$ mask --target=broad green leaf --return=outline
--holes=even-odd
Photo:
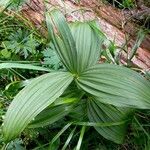
[[[80,103],[80,98],[81,98],[83,94],[80,90],[76,89],[71,88],[73,87],[68,87],[62,95],[62,96],[58,98],[47,108],[41,112],[41,113],[36,116],[34,120],[30,123],[28,127],[30,128],[34,128],[41,127],[51,124],[57,121],[65,116],[70,112],[69,117],[73,118],[78,117],[77,119],[81,119],[81,116],[85,115],[85,106],[87,105],[83,105],[83,103]],[[84,107],[84,111],[82,110]],[[72,85],[71,85],[69,86],[74,86]],[[82,104],[82,107],[80,105]],[[78,101],[79,103],[78,105]]]
[[[1,63],[0,65],[0,69],[9,69],[14,68],[23,69],[36,70],[49,72],[54,70],[50,70],[50,69],[38,66],[35,66],[30,64],[26,64],[12,63]]]
[[[30,128],[34,128],[41,127],[51,124],[67,115],[69,113],[73,111],[76,104],[77,103],[80,101],[80,97],[83,95],[82,92],[77,89],[74,89],[73,85],[71,83],[70,85],[64,92],[61,96],[62,97],[57,98],[49,107],[44,110],[39,114],[36,116],[34,120],[30,123],[28,127]]]
[[[97,97],[96,99],[104,103],[111,104],[120,107],[128,107],[146,109],[150,109],[150,82],[148,81],[143,77],[137,73],[127,68],[118,66],[117,65],[107,64],[98,64],[88,69],[77,78],[77,84],[85,91]]]
[[[51,104],[61,95],[71,82],[72,82],[73,78],[71,74],[66,72],[56,72],[54,73],[50,73],[46,74],[34,79],[22,90],[17,95],[9,107],[4,120],[3,131],[5,141],[9,141],[17,137],[36,116],[47,107]]]
[[[76,73],[76,70],[77,54],[75,42],[73,38],[69,27],[66,21],[64,16],[57,10],[54,10],[49,13],[46,13],[46,21],[48,29],[49,34],[49,38],[52,39],[53,43],[58,54],[63,63],[70,72],[75,73]],[[57,32],[57,33],[53,31],[56,30]]]
[[[71,25],[71,28],[72,34],[76,43],[77,55],[77,70],[79,74],[85,70],[87,68],[96,64],[98,61],[100,54],[100,46],[101,44],[100,39],[98,35],[95,30],[91,27],[89,23],[87,22],[81,23],[83,22],[79,22]]]
[[[41,112],[40,114],[36,116],[34,121],[29,124],[29,128],[33,128],[42,127],[53,123],[57,121],[65,116],[72,110],[73,106],[74,105],[57,105],[59,106],[49,107]]]
[[[105,123],[107,122],[112,123],[124,121],[129,119],[129,114],[131,117],[131,110],[127,108],[119,108],[106,104],[100,103],[100,102],[93,99],[90,99],[88,105],[88,116],[90,121],[92,122],[101,123]],[[95,128],[101,135],[107,139],[115,142],[119,144],[120,144],[123,142],[126,132],[127,126],[127,122],[123,123],[125,124],[116,125],[116,126],[114,125],[106,127],[95,127]]]

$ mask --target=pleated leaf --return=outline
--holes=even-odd
[[[29,124],[29,128],[36,128],[45,126],[53,123],[64,117],[70,112],[73,107],[72,105],[57,105],[59,106],[49,107],[41,112],[38,116],[36,116],[34,121],[33,121]]]
[[[36,116],[47,107],[57,99],[64,91],[72,81],[73,78],[71,74],[66,72],[59,72],[55,73],[50,73],[46,74],[34,79],[22,90],[18,93],[9,107],[4,120],[3,131],[5,141],[9,141],[17,137]]]
[[[57,10],[54,10],[49,13],[46,13],[46,21],[48,29],[49,34],[49,38],[52,39],[53,43],[58,54],[61,60],[68,70],[73,73],[76,73],[76,70],[77,54],[75,42],[71,33],[71,31],[66,21],[64,16]],[[57,32],[54,32],[55,31]]]
[[[100,102],[93,99],[90,99],[88,103],[88,115],[89,119],[91,122],[100,123],[113,123],[118,122],[125,121],[125,123],[120,125],[115,125],[107,127],[94,127],[98,132],[99,133],[104,137],[109,140],[113,141],[119,144],[123,143],[126,132],[127,126],[130,117],[131,120],[132,112],[130,109],[126,108],[118,108],[111,105],[100,103]]]
[[[41,127],[51,124],[57,121],[65,116],[69,113],[73,111],[76,108],[74,108],[78,102],[79,102],[82,95],[83,95],[82,92],[77,89],[76,90],[72,84],[70,84],[70,86],[64,91],[62,95],[53,102],[49,107],[44,110],[38,115],[34,118],[36,119],[34,120],[30,123],[28,127],[30,128],[34,128]]]
[[[85,23],[79,22],[71,25],[71,28],[72,34],[74,38],[76,44],[77,54],[77,72],[80,73],[84,71],[87,68],[96,64],[97,63],[100,56],[100,46],[102,41],[100,41],[100,38],[97,33],[90,25],[90,23],[84,22]]]
[[[129,107],[145,109],[150,109],[150,82],[148,81],[143,77],[137,73],[127,68],[118,66],[117,65],[107,64],[98,64],[85,71],[77,80],[78,85],[84,90],[89,93],[97,97],[97,100],[101,101],[101,102],[114,105],[120,107]]]

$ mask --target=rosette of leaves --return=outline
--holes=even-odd
[[[132,117],[133,109],[150,109],[150,83],[143,77],[136,72],[128,68],[112,64],[99,64],[98,62],[101,48],[101,40],[97,26],[92,22],[78,22],[69,26],[65,20],[64,16],[57,10],[53,10],[49,13],[46,13],[46,19],[49,36],[53,43],[56,51],[60,59],[67,71],[54,71],[40,76],[34,79],[16,95],[9,107],[4,120],[3,129],[3,135],[5,142],[9,142],[19,136],[24,129],[28,127],[38,127],[50,124],[69,114],[72,119],[68,125],[67,124],[61,133],[67,129],[72,124],[76,124],[83,125],[78,144],[77,149],[80,149],[81,140],[82,140],[84,132],[86,131],[85,126],[93,126],[97,131],[100,134],[106,138],[120,144],[124,139],[128,123]],[[67,142],[68,143],[72,137],[74,132],[72,131]]]

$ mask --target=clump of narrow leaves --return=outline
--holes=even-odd
[[[21,90],[15,97],[9,107],[4,120],[3,131],[4,140],[8,142],[18,137],[23,130],[28,127],[33,128],[47,125],[53,123],[58,120],[67,115],[69,119],[67,124],[57,136],[53,139],[51,144],[55,142],[58,136],[66,130],[70,125],[82,125],[79,141],[76,148],[78,150],[80,149],[82,139],[87,126],[92,126],[96,129],[98,133],[105,137],[106,139],[111,140],[117,143],[122,143],[124,139],[128,123],[132,117],[134,109],[150,109],[150,83],[143,77],[137,73],[127,68],[111,64],[98,64],[101,49],[100,49],[102,41],[99,35],[99,31],[94,22],[78,22],[69,26],[65,20],[64,16],[57,10],[54,10],[49,13],[46,13],[46,20],[48,29],[49,37],[52,41],[55,49],[66,70],[62,71],[55,71],[42,75],[41,76],[31,80],[26,87]],[[63,148],[64,150],[70,141],[74,134],[75,127],[70,134]],[[32,69],[39,69],[42,71],[50,71],[47,69],[36,67],[29,67]],[[4,64],[0,66],[4,69]],[[27,69],[24,65],[23,67]]]

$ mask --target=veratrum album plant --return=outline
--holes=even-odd
[[[3,129],[3,136],[6,143],[18,137],[25,128],[35,128],[51,124],[67,115],[68,117],[68,124],[66,125],[64,130],[71,125],[83,125],[77,149],[80,149],[81,142],[84,132],[86,132],[86,126],[93,126],[97,131],[100,134],[107,139],[115,142],[119,144],[123,142],[126,132],[127,126],[131,119],[135,109],[150,109],[150,83],[143,77],[130,69],[120,66],[112,64],[98,64],[100,54],[101,40],[99,35],[99,31],[94,22],[76,22],[69,26],[65,20],[64,16],[57,10],[54,10],[49,13],[46,13],[46,20],[49,34],[49,38],[52,42],[57,53],[66,70],[58,71],[53,71],[40,67],[23,64],[1,64],[0,68],[9,68],[9,66],[16,68],[32,69],[50,72],[31,80],[28,85],[17,94],[9,107],[4,120]],[[72,133],[71,133],[67,142],[72,138],[75,128]]]

